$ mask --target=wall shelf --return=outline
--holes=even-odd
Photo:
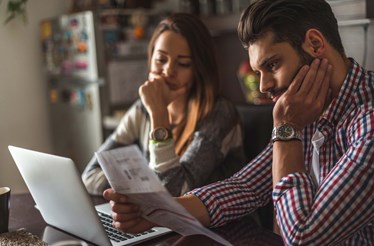
[[[232,33],[236,32],[240,17],[240,14],[236,13],[237,14],[230,14],[211,16],[204,16],[200,17],[201,19],[210,31],[212,36],[218,36],[227,33]]]
[[[352,26],[365,26],[370,24],[371,20],[369,19],[355,19],[351,20],[344,20],[338,21],[338,23],[339,27]]]

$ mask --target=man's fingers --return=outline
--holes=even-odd
[[[330,86],[330,82],[332,73],[332,65],[328,64],[327,67],[324,79],[323,80],[323,81],[318,89],[316,96],[316,100],[326,100],[328,96]]]
[[[323,59],[317,71],[315,78],[312,82],[310,86],[310,97],[314,99],[322,93],[321,88],[329,84],[329,78],[328,80],[326,79],[328,67],[329,66],[328,61],[327,59]]]
[[[127,196],[117,193],[111,188],[109,188],[103,192],[103,196],[106,200],[111,201],[123,203],[127,202],[128,200]]]
[[[134,221],[124,223],[116,222],[113,223],[113,227],[115,227],[115,228],[128,233],[138,233],[143,232],[149,229],[154,226],[153,224],[141,218],[137,219],[139,220],[132,220]]]
[[[138,217],[136,218],[131,220],[121,221],[114,220],[113,222],[113,226],[118,229],[124,231],[128,232],[130,228],[131,228],[135,227],[140,221],[142,219]]]
[[[116,221],[121,222],[125,222],[138,219],[140,216],[141,215],[140,211],[135,212],[131,213],[119,213],[112,211],[111,215],[113,220]]]
[[[307,94],[309,94],[310,91],[312,87],[315,82],[316,77],[318,72],[319,72],[320,62],[321,64],[320,59],[316,58],[318,59],[314,59],[312,63],[310,64],[310,68],[303,81],[299,89],[299,92]],[[319,85],[318,86],[319,88]]]
[[[111,204],[111,208],[113,212],[120,213],[138,213],[140,209],[138,205],[131,203],[121,203],[113,202],[112,200]]]
[[[295,77],[288,90],[289,94],[294,96],[297,92],[301,96],[306,100],[310,100],[314,101],[318,97],[325,96],[327,92],[329,83],[331,76],[331,66],[329,72],[328,69],[329,65],[327,59],[323,59],[321,62],[319,59],[315,59],[310,66],[311,67],[306,66],[302,67],[299,71]]]
[[[298,91],[300,87],[303,83],[304,79],[306,75],[309,70],[309,66],[307,65],[306,65],[301,68],[300,69],[290,85],[288,89],[288,93],[293,94],[294,94]]]

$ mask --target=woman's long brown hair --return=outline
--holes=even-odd
[[[188,97],[187,108],[185,116],[181,123],[173,129],[173,131],[176,147],[176,153],[180,156],[184,153],[188,146],[199,121],[212,111],[219,89],[219,79],[216,60],[214,52],[214,46],[212,38],[208,30],[198,17],[187,13],[175,13],[160,22],[155,29],[148,46],[148,62],[150,66],[156,40],[164,31],[172,31],[181,34],[187,41],[191,51],[192,67],[194,76],[194,80]]]

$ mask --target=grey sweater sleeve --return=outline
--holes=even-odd
[[[109,136],[103,144],[98,148],[97,152],[108,150],[136,143],[141,144],[141,148],[144,144],[142,140],[146,139],[147,134],[144,133],[146,130],[148,120],[144,111],[140,100],[137,100],[129,109],[121,120],[120,124],[117,127],[113,134]],[[110,186],[95,156],[93,156],[87,165],[82,175],[82,179],[87,189],[90,194],[101,195],[104,190]],[[144,151],[144,148],[141,149]]]
[[[221,100],[217,102],[214,111],[198,124],[198,128],[194,135],[190,144],[185,153],[179,158],[171,158],[174,147],[172,142],[165,144],[154,145],[150,144],[151,163],[150,164],[161,180],[163,184],[169,191],[172,195],[177,196],[194,188],[199,187],[214,181],[221,180],[230,176],[241,168],[245,163],[245,157],[242,144],[242,133],[238,115],[234,105],[225,100]]]
[[[104,190],[110,187],[110,186],[98,162],[97,157],[93,156],[87,165],[85,169],[82,174],[82,178],[83,182],[86,187],[87,191],[91,194],[96,195],[101,195]],[[114,140],[113,135],[110,135],[106,140],[99,148],[96,152],[99,152],[116,148],[124,146],[124,144],[119,143]]]

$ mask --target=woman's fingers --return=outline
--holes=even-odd
[[[164,80],[164,77],[158,73],[156,72],[150,72],[148,75],[148,81],[153,82],[151,81],[160,80]]]

